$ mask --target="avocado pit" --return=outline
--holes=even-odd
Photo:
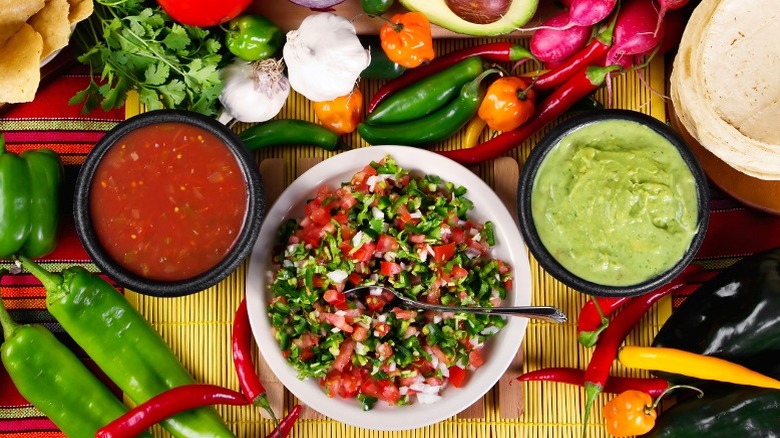
[[[509,0],[445,0],[447,7],[457,16],[466,21],[477,24],[487,24],[495,22],[501,19],[508,11],[511,1]]]

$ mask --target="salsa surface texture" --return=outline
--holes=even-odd
[[[593,283],[610,286],[626,286],[638,284],[663,273],[671,268],[684,256],[698,228],[698,201],[695,179],[676,147],[649,127],[628,120],[608,120],[590,124],[572,131],[550,150],[540,166],[534,180],[531,202],[532,216],[541,241],[553,257],[565,268],[574,274]]]
[[[174,281],[192,278],[216,266],[233,246],[242,228],[247,210],[247,190],[244,175],[234,154],[220,139],[204,129],[185,123],[167,122],[142,127],[124,136],[106,152],[95,173],[90,194],[90,213],[97,237],[112,258],[131,272],[153,280]]]

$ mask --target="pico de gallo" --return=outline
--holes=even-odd
[[[298,371],[300,378],[316,378],[329,397],[357,398],[368,411],[379,400],[395,405],[436,402],[445,385],[464,386],[470,372],[484,364],[483,349],[485,342],[507,323],[500,315],[472,315],[412,310],[393,305],[390,292],[376,288],[364,300],[349,299],[343,292],[357,285],[385,285],[422,302],[455,306],[498,306],[512,286],[511,267],[491,255],[495,240],[492,222],[478,223],[468,218],[474,204],[465,197],[467,190],[432,175],[416,176],[398,166],[392,157],[388,156],[378,162],[372,162],[339,187],[321,186],[306,204],[304,218],[287,220],[280,228],[273,255],[276,269],[271,288],[273,297],[267,309],[276,338],[288,362]]]

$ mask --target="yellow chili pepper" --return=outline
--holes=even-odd
[[[433,59],[434,54],[430,23],[425,15],[419,12],[409,12],[394,15],[380,30],[380,40],[382,48],[390,60],[406,68],[413,68]]]
[[[460,148],[470,148],[474,147],[478,143],[485,126],[486,126],[486,122],[478,117],[473,117],[466,127],[464,137]]]
[[[758,373],[740,365],[715,357],[697,354],[678,349],[658,347],[625,346],[618,352],[618,359],[625,367],[665,372],[707,380],[712,380],[736,384],[776,389],[780,389],[780,381],[765,375]]]
[[[491,129],[504,132],[513,130],[525,122],[533,115],[535,108],[535,94],[527,81],[519,77],[507,76],[494,81],[488,88],[485,96],[479,107],[478,112],[479,117],[483,119]]]
[[[354,131],[363,118],[363,97],[362,93],[358,88],[354,88],[350,94],[339,97],[331,101],[313,102],[313,108],[317,117],[322,125],[330,130],[339,134],[346,134]]]

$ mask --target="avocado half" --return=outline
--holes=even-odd
[[[427,17],[430,22],[457,33],[478,36],[491,36],[509,33],[514,31],[528,22],[535,14],[538,4],[538,0],[513,0],[503,16],[495,22],[482,24],[474,23],[464,20],[451,11],[444,0],[399,0],[402,5],[409,10],[421,12]]]

